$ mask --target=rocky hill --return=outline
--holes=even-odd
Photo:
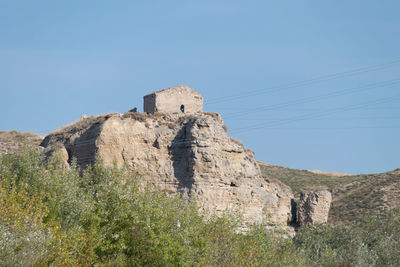
[[[8,132],[4,131],[0,131],[0,155],[17,151],[19,149],[25,146],[37,146],[42,142],[43,138],[33,133],[25,133],[14,131]]]
[[[326,222],[332,194],[327,191],[323,192],[307,191],[297,206],[294,202],[294,197],[291,189],[277,180],[274,181],[262,175],[260,168],[254,157],[254,152],[244,147],[241,142],[228,136],[227,129],[218,113],[203,112],[203,98],[199,92],[184,85],[178,85],[144,96],[144,114],[138,113],[136,108],[123,114],[116,113],[82,118],[78,121],[49,134],[39,145],[47,156],[58,153],[67,168],[74,160],[83,169],[99,160],[105,165],[125,166],[142,175],[144,185],[160,189],[171,195],[179,195],[188,201],[194,201],[204,215],[221,215],[228,211],[241,214],[243,222],[252,224],[262,222],[275,226],[289,226],[322,222]],[[15,135],[5,150],[17,149],[19,137]],[[301,222],[295,219],[301,217]],[[31,142],[35,144],[32,136]]]
[[[298,200],[303,189],[327,189],[332,192],[333,201],[329,214],[329,223],[351,223],[367,213],[381,213],[400,206],[400,169],[379,174],[345,175],[300,170],[259,162],[260,170],[255,166],[253,153],[242,146],[240,142],[231,138],[225,133],[223,123],[218,114],[206,113],[199,116],[178,114],[166,115],[147,115],[131,112],[122,115],[116,114],[88,117],[52,133],[43,141],[43,138],[33,133],[10,132],[0,131],[0,154],[13,152],[26,145],[38,146],[42,141],[48,152],[58,148],[63,153],[66,164],[74,156],[82,166],[93,162],[97,157],[101,157],[106,164],[127,164],[152,178],[152,184],[167,189],[172,193],[181,192],[187,196],[194,192],[195,198],[202,202],[202,209],[214,209],[220,212],[228,207],[246,211],[246,218],[253,220],[261,220],[261,201],[267,199],[275,203],[270,214],[274,214],[273,223],[285,223],[292,219],[291,198]],[[262,197],[258,198],[259,188],[276,192],[271,194],[261,193]],[[256,177],[255,181],[262,181],[263,187],[255,186],[251,177]],[[250,183],[250,191],[242,189]],[[218,177],[216,184],[210,177]],[[214,163],[214,156],[221,157]],[[185,160],[193,156],[192,162]],[[238,173],[236,171],[237,166],[241,166]],[[210,126],[200,126],[206,123]],[[253,203],[259,203],[252,207]],[[220,148],[222,152],[217,152]]]
[[[392,209],[400,206],[400,169],[384,173],[376,174],[346,175],[331,174],[327,173],[320,174],[305,170],[292,169],[270,164],[259,162],[262,173],[267,176],[281,181],[291,187],[294,192],[295,198],[299,197],[301,189],[306,188],[325,188],[332,192],[333,200],[329,215],[329,222],[334,223],[350,223],[357,220],[367,213],[376,214],[386,212]]]
[[[135,112],[128,112],[123,115],[119,114],[110,114],[85,118],[46,136],[41,144],[48,154],[60,150],[67,165],[74,157],[80,167],[84,167],[100,158],[107,165],[116,164],[120,166],[124,165],[143,174],[146,183],[163,190],[172,195],[180,194],[187,199],[195,200],[201,210],[206,214],[221,214],[227,211],[240,212],[246,222],[267,222],[273,225],[286,226],[292,222],[292,205],[293,195],[291,189],[281,183],[276,183],[263,176],[251,150],[244,147],[241,142],[229,137],[219,114],[202,112],[188,114],[184,113],[162,114],[143,114]]]

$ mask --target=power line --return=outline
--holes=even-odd
[[[363,129],[400,129],[400,125],[398,126],[360,126],[340,127],[294,127],[278,127],[268,128],[268,130],[344,130]]]
[[[228,113],[224,118],[231,118],[242,117],[253,113],[262,111],[278,109],[288,107],[290,107],[294,105],[303,104],[307,103],[314,102],[327,98],[336,97],[349,94],[361,92],[384,87],[389,88],[392,86],[397,85],[400,81],[400,79],[393,79],[395,80],[390,80],[382,82],[375,83],[364,86],[346,89],[340,90],[325,94],[317,95],[318,96],[305,97],[297,100],[291,101],[275,104],[262,106],[245,111],[240,112]]]
[[[273,127],[294,122],[301,120],[305,120],[317,118],[337,113],[350,110],[354,110],[362,108],[367,106],[385,103],[396,101],[400,98],[400,95],[396,95],[391,97],[378,99],[379,100],[369,101],[364,103],[358,104],[337,108],[327,111],[317,113],[313,113],[296,116],[286,119],[279,120],[269,123],[263,123],[254,125],[247,127],[243,127],[231,130],[232,132],[237,133]]]
[[[400,116],[394,117],[396,116],[391,117],[390,116],[386,117],[350,117],[332,118],[317,118],[313,120],[341,120],[339,121],[348,120],[393,120],[391,119],[399,120],[400,122]],[[266,120],[263,118],[264,119],[256,118],[244,118],[242,119],[233,119],[235,120],[239,120],[248,121],[255,120],[260,121],[258,120],[271,121],[281,120],[277,118],[270,118]]]
[[[232,95],[220,97],[218,97],[206,102],[208,104],[213,104],[231,101],[238,100],[249,97],[263,94],[279,90],[280,91],[286,90],[294,88],[301,87],[313,84],[337,79],[345,77],[353,76],[375,71],[386,69],[394,66],[400,63],[400,59],[395,59],[395,60],[380,64],[357,68],[352,70],[325,75],[320,76],[313,78],[294,82],[262,89],[249,91],[249,92]]]

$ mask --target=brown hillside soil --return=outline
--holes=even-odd
[[[366,214],[374,214],[383,213],[400,206],[400,169],[384,173],[377,174],[347,175],[341,176],[334,173],[317,173],[305,170],[292,169],[279,166],[259,162],[262,173],[268,177],[279,180],[291,187],[297,198],[302,188],[313,188],[324,187],[332,192],[333,200],[329,215],[329,222],[337,224],[348,223],[356,221]]]
[[[43,137],[41,137],[33,133],[23,133],[15,131],[8,132],[4,131],[0,131],[0,155],[2,155],[8,153],[14,152],[23,147],[26,145],[31,146],[39,146],[39,145],[43,139]]]
[[[334,223],[350,222],[355,221],[363,215],[368,214],[374,214],[386,212],[392,209],[400,206],[400,172],[398,168],[397,170],[380,174],[360,175],[352,176],[354,180],[352,183],[337,186],[332,190],[334,197],[330,214],[330,221]]]

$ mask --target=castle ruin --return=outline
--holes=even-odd
[[[144,112],[153,114],[157,112],[158,113],[191,113],[202,112],[203,108],[203,98],[200,93],[195,90],[184,85],[177,85],[179,86],[172,87],[156,92],[149,94],[144,96]]]

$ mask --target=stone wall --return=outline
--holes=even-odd
[[[181,107],[184,106],[184,113],[189,113],[202,112],[203,108],[203,99],[200,93],[188,87],[183,85],[177,86],[166,89],[144,96],[144,112],[153,114],[157,112],[162,113],[177,113],[181,112]]]
[[[158,112],[156,105],[156,92],[154,92],[150,94],[144,96],[143,103],[144,104],[143,108],[145,113],[148,113],[153,114],[156,112]]]

